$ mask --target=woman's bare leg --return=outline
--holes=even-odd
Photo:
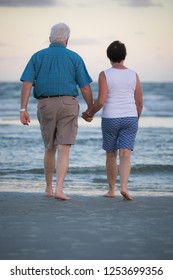
[[[128,200],[132,200],[132,198],[129,194],[127,190],[128,179],[130,174],[131,167],[130,163],[131,155],[131,151],[128,149],[120,149],[119,155],[120,159],[119,170],[120,175],[121,191],[122,196],[123,194],[124,199]]]
[[[107,177],[109,188],[108,192],[103,196],[110,197],[115,197],[115,188],[117,173],[117,167],[116,156],[116,152],[106,152],[106,169]]]

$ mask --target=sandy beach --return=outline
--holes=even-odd
[[[141,196],[135,197],[132,202],[124,201],[120,195],[114,199],[110,199],[99,196],[82,196],[72,195],[72,201],[61,201],[54,198],[47,198],[41,193],[4,192],[0,192],[0,260],[56,260],[124,260],[144,260],[169,260],[173,259],[173,197]]]

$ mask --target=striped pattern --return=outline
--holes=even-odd
[[[103,145],[103,149],[109,152],[114,152],[119,149],[123,149],[128,148],[126,149],[132,150],[134,149],[135,139],[138,128],[138,118],[136,117],[126,117],[124,118],[102,118],[102,125]]]

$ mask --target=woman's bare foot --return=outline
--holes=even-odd
[[[113,198],[115,197],[115,192],[110,190],[104,195],[104,197]]]
[[[129,195],[127,191],[121,191],[121,193],[124,199],[127,200],[133,200],[133,198]]]
[[[71,197],[67,196],[62,192],[56,192],[54,196],[56,199],[67,200],[71,200]]]
[[[53,197],[54,195],[52,188],[51,189],[47,188],[45,190],[45,196],[48,197]]]

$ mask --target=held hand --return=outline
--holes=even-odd
[[[23,112],[20,112],[20,120],[23,125],[29,125],[30,123],[30,117],[27,111]]]
[[[87,111],[86,111],[82,113],[82,117],[85,121],[90,122],[93,120],[93,117],[88,115]]]

